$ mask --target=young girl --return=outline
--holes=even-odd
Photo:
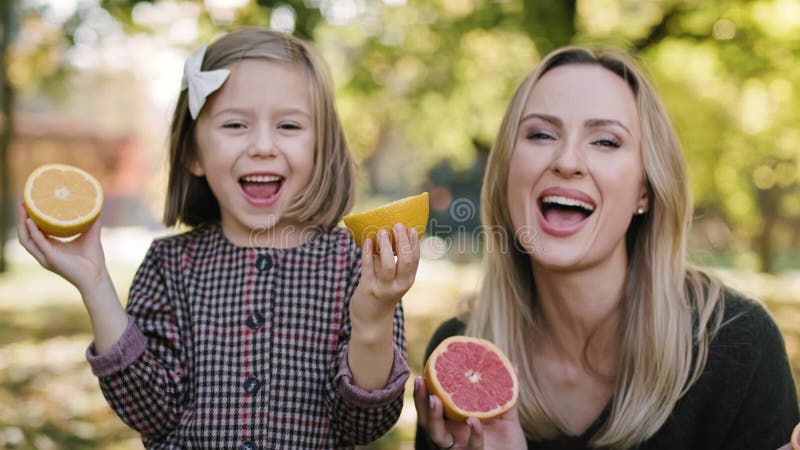
[[[386,232],[364,244],[363,254],[345,230],[334,227],[350,207],[353,190],[353,169],[323,63],[306,43],[287,35],[261,29],[247,29],[226,35],[188,60],[172,124],[168,192],[164,221],[168,227],[180,222],[193,228],[182,235],[155,240],[135,277],[125,311],[120,305],[104,263],[99,221],[87,232],[69,243],[46,238],[18,207],[18,240],[43,265],[78,287],[89,314],[95,338],[86,355],[108,401],[124,421],[140,432],[147,449],[183,448],[347,448],[372,441],[390,429],[400,414],[404,384],[408,376],[401,297],[413,283],[419,257],[417,232],[396,225],[397,262]]]

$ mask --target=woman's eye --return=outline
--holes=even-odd
[[[620,143],[615,139],[607,138],[603,139],[599,139],[593,142],[593,144],[598,145],[604,147],[614,148],[618,148],[620,147]]]
[[[555,138],[554,137],[547,133],[539,131],[535,131],[527,134],[527,139],[538,140],[552,140]]]

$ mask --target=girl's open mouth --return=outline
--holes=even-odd
[[[240,178],[239,183],[248,201],[258,206],[268,205],[273,203],[277,198],[285,180],[283,177],[275,175],[248,175]]]

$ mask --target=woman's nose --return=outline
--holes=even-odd
[[[559,148],[555,154],[551,165],[553,172],[560,176],[565,177],[582,176],[587,172],[585,156],[579,144],[573,142],[565,141],[563,145]]]

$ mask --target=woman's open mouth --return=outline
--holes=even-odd
[[[246,175],[239,179],[240,186],[247,200],[252,204],[256,206],[268,206],[274,203],[278,198],[285,179],[277,175]]]
[[[594,203],[589,201],[561,195],[545,195],[539,198],[539,209],[543,231],[555,236],[567,236],[575,233],[580,229],[588,217],[592,215],[595,209]]]

